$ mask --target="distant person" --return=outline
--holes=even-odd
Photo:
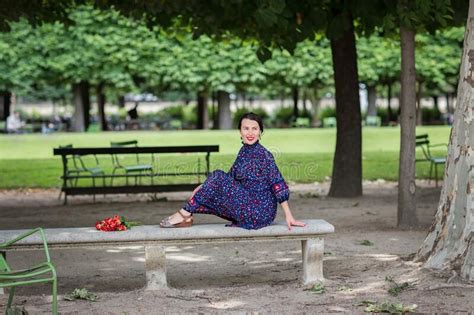
[[[18,134],[23,132],[23,129],[22,129],[25,125],[25,123],[21,121],[20,115],[19,112],[14,111],[7,117],[6,124],[7,133],[14,133]]]
[[[135,104],[134,108],[131,109],[127,112],[130,119],[130,120],[134,120],[138,119],[138,113],[137,108],[139,104],[138,102],[135,102]]]

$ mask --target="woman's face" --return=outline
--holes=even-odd
[[[243,119],[241,123],[241,127],[240,132],[242,140],[245,144],[251,145],[258,141],[260,137],[261,131],[258,122],[253,120],[247,119]]]

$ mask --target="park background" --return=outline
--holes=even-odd
[[[223,309],[239,311],[278,310],[315,311],[363,311],[364,300],[375,296],[378,301],[389,299],[391,307],[418,303],[420,311],[463,311],[473,309],[467,298],[471,289],[457,277],[455,285],[439,285],[453,280],[450,273],[430,274],[412,259],[433,220],[441,192],[428,177],[429,164],[416,164],[416,174],[400,176],[400,146],[415,139],[401,136],[405,127],[400,109],[403,105],[401,51],[398,24],[412,29],[416,59],[416,79],[411,86],[416,92],[411,106],[416,113],[416,134],[428,134],[432,143],[447,143],[455,119],[456,101],[467,9],[458,3],[416,1],[404,20],[388,13],[382,27],[356,31],[358,85],[352,106],[360,111],[360,116],[342,115],[337,110],[338,89],[334,71],[334,34],[344,29],[331,22],[325,31],[308,35],[306,21],[298,12],[295,20],[309,39],[277,40],[276,48],[267,43],[276,39],[257,32],[257,39],[240,39],[240,32],[219,34],[217,41],[176,20],[164,22],[169,28],[149,25],[149,20],[127,18],[119,14],[131,9],[127,5],[105,10],[83,5],[67,11],[67,24],[60,20],[32,25],[28,8],[23,21],[15,16],[0,36],[0,91],[0,117],[4,120],[16,109],[26,123],[20,134],[0,135],[0,180],[4,229],[33,227],[86,226],[100,217],[114,214],[118,210],[152,225],[179,206],[186,195],[104,197],[94,204],[89,198],[78,197],[65,207],[57,199],[61,170],[60,159],[52,156],[53,147],[70,144],[79,147],[104,147],[115,141],[138,140],[140,146],[203,144],[220,144],[221,151],[211,157],[211,168],[229,168],[241,144],[235,126],[236,119],[245,111],[254,111],[263,116],[267,128],[262,141],[272,152],[294,192],[292,202],[295,213],[300,218],[323,218],[335,224],[338,234],[328,240],[328,272],[327,295],[318,296],[297,286],[299,252],[292,244],[255,249],[246,254],[246,246],[222,249],[227,260],[208,258],[220,253],[213,248],[174,248],[171,282],[178,289],[163,297],[140,291],[139,283],[116,278],[116,285],[106,285],[100,278],[118,272],[101,259],[102,251],[55,252],[63,282],[59,293],[70,291],[78,284],[103,293],[102,303],[86,305],[61,303],[65,311],[72,312],[82,306],[86,312],[107,311],[107,300],[116,303],[112,312],[117,312],[128,306],[131,312],[147,312],[164,303],[167,313],[175,310],[208,311]],[[348,189],[349,195],[331,192],[334,171],[340,169],[341,163],[335,162],[338,133],[350,130],[348,120],[361,127],[360,182],[365,192]],[[255,12],[259,30],[267,31],[287,15],[285,1],[270,1],[269,6]],[[395,197],[405,185],[400,181],[413,175],[417,177],[416,215],[406,210]],[[116,264],[140,263],[141,250],[120,248],[107,254]],[[41,289],[25,289],[26,305],[40,313],[48,309],[47,299],[40,297]],[[186,156],[160,158],[158,167],[183,169],[195,167],[195,160]],[[387,294],[385,275],[414,285],[397,297]],[[261,275],[261,271],[271,266],[283,267],[282,261],[292,261],[291,270],[280,275]],[[95,273],[82,264],[73,266],[79,256],[99,263]],[[276,287],[278,294],[261,300],[249,299],[248,292],[259,295]],[[140,267],[119,269],[130,278],[141,280]],[[192,267],[192,262],[208,262],[203,272],[179,272]],[[439,147],[431,152],[438,157],[446,157],[447,148]],[[237,271],[229,276],[225,267],[214,268],[225,263]],[[102,167],[111,168],[111,160],[100,160]],[[408,220],[400,220],[396,212],[406,212]],[[209,33],[214,32],[212,24],[202,28]],[[221,222],[209,217],[197,222]],[[239,275],[250,270],[250,275],[242,280]],[[374,14],[379,7],[375,6],[365,14]],[[353,181],[354,175],[347,173],[347,182]],[[346,164],[358,163],[357,156]],[[285,256],[275,260],[273,253]],[[210,267],[215,276],[205,273]],[[439,301],[446,294],[450,300]]]

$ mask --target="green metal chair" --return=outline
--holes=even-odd
[[[105,187],[104,173],[103,169],[97,166],[95,167],[87,167],[85,163],[80,155],[72,155],[70,159],[72,163],[70,168],[68,168],[66,175],[79,175],[82,173],[88,173],[92,176],[93,186],[95,186],[95,177],[102,177],[104,182],[103,183]],[[71,186],[77,186],[78,178],[74,178],[76,179],[71,179]],[[69,145],[59,146],[59,148],[73,148],[73,144],[67,144]],[[99,162],[96,156],[94,155],[96,161],[96,165],[99,165]]]
[[[310,119],[307,117],[298,117],[293,123],[293,127],[300,128],[309,128],[310,126]]]
[[[47,242],[42,228],[36,228],[21,235],[12,240],[0,244],[0,288],[9,288],[9,296],[5,313],[7,314],[12,305],[15,289],[18,286],[23,286],[40,283],[52,283],[52,314],[57,314],[57,277],[55,268],[51,262]],[[12,269],[8,264],[6,260],[6,250],[19,241],[30,236],[35,233],[39,233],[41,237],[45,254],[46,261],[29,268],[16,270]]]
[[[153,174],[154,154],[151,155],[151,164],[140,164],[139,154],[137,152],[136,157],[136,165],[122,165],[119,158],[118,154],[112,154],[112,160],[114,167],[112,173],[111,182],[111,186],[113,185],[113,181],[115,172],[120,169],[124,169],[126,176],[130,173],[135,174],[135,185],[137,185],[137,177],[141,183],[142,172],[149,173],[152,185],[153,183]],[[130,140],[132,141],[116,142],[111,142],[111,147],[129,147],[131,146],[138,147],[138,140]],[[128,185],[128,175],[126,178],[126,185]]]
[[[442,146],[448,147],[446,144],[430,144],[429,138],[428,134],[416,135],[416,147],[421,149],[423,155],[422,158],[416,158],[415,162],[430,162],[429,179],[429,183],[432,178],[433,167],[435,172],[435,187],[438,187],[438,165],[445,164],[447,158],[443,157],[436,157],[432,156],[430,148]]]
[[[92,184],[94,188],[96,185],[96,178],[102,178],[102,185],[105,186],[105,173],[103,169],[99,165],[99,161],[96,155],[94,155],[95,160],[97,166],[92,167],[88,167],[84,161],[81,155],[72,155],[68,160],[68,165],[70,165],[67,170],[66,176],[73,176],[69,179],[71,187],[77,187],[79,177],[75,177],[84,173],[89,174],[92,178]],[[72,143],[67,145],[59,146],[59,148],[73,148]],[[61,198],[62,190],[59,196],[59,200]],[[95,202],[95,195],[94,193],[93,198]]]
[[[380,127],[381,125],[381,118],[378,116],[367,116],[365,121],[365,125],[368,126]]]
[[[336,117],[327,117],[323,119],[323,126],[324,128],[331,127],[336,127],[337,124]]]

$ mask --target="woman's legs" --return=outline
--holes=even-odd
[[[238,218],[233,210],[235,207],[235,199],[240,199],[239,202],[245,202],[242,197],[242,194],[238,194],[240,198],[235,198],[234,196],[235,192],[242,189],[234,182],[233,177],[231,177],[221,170],[217,170],[210,174],[199,190],[192,195],[190,197],[182,209],[179,210],[180,214],[178,212],[169,217],[168,219],[171,224],[176,224],[184,221],[183,214],[185,217],[194,213],[210,214],[218,216],[226,220],[230,221],[234,224],[238,224]]]

